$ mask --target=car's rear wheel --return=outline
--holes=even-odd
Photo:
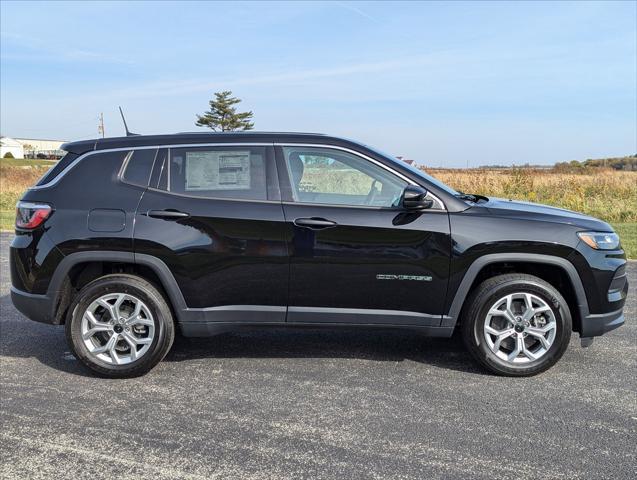
[[[71,314],[66,323],[66,334],[68,342],[77,358],[90,369],[103,376],[124,378],[142,375],[151,369],[162,360],[171,347],[174,337],[174,325],[170,309],[160,292],[150,283],[134,275],[116,274],[102,277],[86,285],[75,298],[70,309]]]
[[[529,376],[542,372],[554,365],[564,353],[569,344],[571,332],[571,315],[566,301],[553,286],[537,277],[525,274],[507,274],[491,278],[480,284],[474,291],[470,297],[462,319],[462,331],[463,339],[469,351],[480,363],[493,373],[510,376]]]

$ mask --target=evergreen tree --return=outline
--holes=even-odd
[[[241,100],[232,96],[232,91],[223,91],[215,93],[215,99],[209,101],[210,110],[201,115],[197,115],[196,125],[210,128],[215,131],[222,131],[251,130],[255,126],[252,121],[253,111],[237,113],[235,105],[241,102]]]

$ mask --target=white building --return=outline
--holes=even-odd
[[[39,157],[54,158],[60,158],[63,154],[59,147],[66,142],[62,140],[42,139],[16,138],[6,137],[1,137],[1,143],[0,158],[4,158],[6,154],[10,152],[14,158],[35,158]]]
[[[24,151],[23,144],[13,138],[12,137],[0,137],[0,158],[10,157],[17,158],[24,158]]]
[[[66,142],[63,140],[41,139],[18,138],[14,139],[23,145],[24,153],[25,157],[33,158],[39,155],[44,155],[48,157],[60,157],[64,154],[60,149],[61,145]]]

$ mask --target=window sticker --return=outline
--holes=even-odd
[[[186,161],[185,176],[186,182],[185,191],[213,190],[246,190],[251,188],[250,165],[250,151],[194,151],[186,153]]]

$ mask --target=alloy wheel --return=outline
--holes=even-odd
[[[499,358],[504,361],[516,364],[528,363],[540,359],[548,352],[556,337],[557,325],[553,309],[541,297],[528,293],[522,292],[507,295],[496,301],[489,310],[483,325],[484,338],[489,349]]]
[[[155,325],[151,312],[144,302],[132,295],[121,293],[114,293],[101,296],[92,302],[84,313],[81,322],[81,333],[83,342],[89,353],[101,361],[114,365],[128,364],[137,360],[148,352],[153,341],[155,333]]]

